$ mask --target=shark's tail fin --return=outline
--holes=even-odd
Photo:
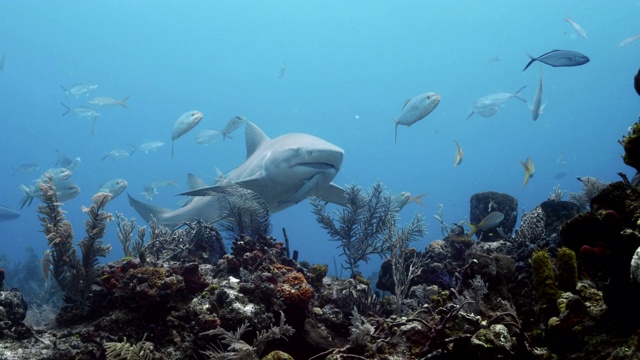
[[[129,204],[135,209],[146,222],[150,222],[154,218],[157,220],[162,220],[162,216],[166,213],[170,211],[170,209],[165,208],[145,203],[135,199],[128,194]],[[162,221],[158,221],[161,225]]]

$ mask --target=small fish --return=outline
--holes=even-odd
[[[564,165],[568,163],[567,162],[564,156],[565,155],[559,155],[556,160],[556,163],[560,165]]]
[[[585,30],[583,29],[581,25],[572,20],[568,15],[567,17],[563,19],[568,22],[574,29],[577,34],[581,37],[585,39],[587,39],[587,35]]]
[[[394,200],[395,204],[395,208],[399,211],[405,207],[409,202],[413,202],[424,207],[425,205],[422,200],[422,198],[427,194],[425,193],[421,194],[415,197],[414,198],[410,192],[401,192],[401,193],[395,196]]]
[[[62,85],[61,87],[65,92],[65,100],[70,94],[78,98],[83,95],[88,96],[89,93],[94,90],[98,87],[98,85],[87,83],[82,83],[78,84],[75,84],[71,86],[68,90],[64,87]]]
[[[154,196],[158,194],[157,190],[152,184],[148,184],[143,187],[143,191],[140,193],[144,195],[146,200],[148,201],[152,201]]]
[[[202,129],[197,135],[195,140],[197,144],[206,145],[207,145],[213,142],[222,134],[220,131],[208,129]]]
[[[535,166],[533,162],[529,156],[524,163],[521,161],[522,166],[524,167],[525,175],[523,184],[522,188],[524,189],[529,180],[534,174],[535,170]]]
[[[24,163],[26,164],[21,164],[16,167],[11,166],[14,170],[13,175],[14,177],[16,173],[23,174],[31,173],[32,172],[40,169],[40,166],[36,164],[32,163]]]
[[[472,107],[472,111],[467,117],[468,120],[473,114],[478,114],[481,116],[486,118],[495,115],[497,112],[499,107],[503,106],[510,98],[515,98],[526,103],[526,100],[519,96],[519,94],[522,90],[526,88],[526,85],[519,89],[514,93],[508,93],[504,92],[496,93],[484,96],[475,101]]]
[[[624,47],[629,45],[636,41],[636,40],[640,39],[640,35],[636,35],[623,39],[625,40],[620,41],[617,47]]]
[[[174,142],[179,138],[199,124],[203,117],[202,113],[196,110],[192,110],[185,113],[180,116],[176,121],[173,128],[172,133],[172,151],[171,156],[173,159],[174,149]]]
[[[127,157],[131,155],[135,152],[135,148],[130,152],[129,152],[123,149],[114,149],[104,154],[103,158],[100,160],[104,161],[106,158],[119,159]]]
[[[99,192],[103,192],[111,194],[113,196],[109,199],[112,200],[118,196],[125,190],[128,185],[127,181],[123,179],[120,178],[116,179],[110,180],[106,182],[100,187]]]
[[[245,123],[246,119],[244,116],[235,116],[228,120],[228,121],[224,128],[220,131],[223,137],[223,142],[227,137],[231,138],[230,134],[241,126],[241,125]]]
[[[543,87],[543,82],[542,69],[540,66],[540,72],[539,85],[537,91],[531,104],[529,104],[529,108],[530,108],[533,121],[537,120],[539,116],[543,111],[546,104],[541,104]]]
[[[95,110],[87,107],[82,106],[71,108],[63,103],[60,103],[68,110],[61,115],[65,116],[70,112],[74,112],[80,118],[89,118],[92,122],[92,134],[95,134],[96,128],[96,120],[101,114]]]
[[[66,166],[67,169],[73,171],[77,169],[80,165],[81,163],[81,159],[80,157],[76,157],[70,164]]]
[[[398,119],[393,119],[395,131],[394,143],[397,143],[397,133],[398,125],[404,125],[409,127],[429,115],[438,105],[441,99],[440,95],[434,92],[428,92],[417,95],[406,102]]]
[[[0,71],[2,71],[4,67],[5,61],[5,59],[6,53],[3,53],[2,58],[0,60]]]
[[[173,186],[177,187],[179,186],[177,180],[172,180],[168,181],[164,180],[165,181],[155,181],[150,184],[156,188],[168,186]]]
[[[453,166],[455,167],[461,164],[463,160],[463,152],[458,143],[454,140],[456,147],[456,152],[454,164]]]
[[[7,207],[8,206],[0,205],[0,221],[7,221],[16,219],[20,217],[20,213]]]
[[[169,186],[169,185],[178,187],[178,184],[176,180],[172,180],[170,181],[155,181],[148,184],[143,187],[143,189],[142,194],[145,196],[146,200],[150,201],[153,200],[153,197],[158,194],[158,193],[157,189],[160,187]]]
[[[139,150],[147,154],[151,151],[155,151],[159,148],[165,145],[164,144],[163,142],[158,140],[153,140],[151,141],[147,141],[137,146],[131,145],[134,149]]]
[[[533,62],[538,61],[553,67],[571,67],[583,65],[589,62],[591,60],[587,56],[578,52],[566,50],[552,50],[536,58],[535,58],[528,54],[527,55],[530,59],[530,60],[522,71],[525,71]]]
[[[497,54],[495,57],[490,59],[485,62],[485,66],[490,66],[496,63],[500,62],[499,56]]]
[[[565,172],[561,172],[557,173],[554,177],[554,179],[560,180],[561,179],[567,176],[567,173]]]
[[[504,218],[504,214],[498,211],[494,211],[489,213],[486,217],[482,219],[480,223],[476,224],[475,225],[467,222],[464,223],[470,227],[470,231],[467,237],[471,237],[474,234],[479,231],[486,230],[494,228],[499,225]]]
[[[91,104],[101,106],[115,106],[119,105],[127,109],[128,109],[127,100],[129,99],[130,95],[121,100],[118,100],[112,97],[106,96],[95,97],[87,101]]]

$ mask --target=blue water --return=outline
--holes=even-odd
[[[103,182],[120,176],[129,182],[128,193],[142,200],[141,189],[147,182],[178,179],[180,188],[161,188],[153,204],[177,208],[177,193],[186,190],[186,173],[193,172],[211,183],[217,167],[227,172],[242,162],[245,156],[243,129],[230,139],[203,146],[193,142],[199,129],[221,129],[233,115],[244,115],[272,137],[289,132],[305,132],[325,139],[345,149],[345,162],[334,182],[341,185],[353,183],[368,187],[380,179],[391,192],[427,193],[424,208],[412,203],[401,212],[401,225],[418,212],[424,214],[430,232],[416,247],[441,237],[439,224],[432,217],[443,203],[446,222],[461,221],[469,212],[469,197],[478,191],[501,191],[517,197],[520,209],[529,210],[546,199],[556,185],[573,192],[581,190],[576,176],[594,176],[606,181],[618,180],[618,170],[633,176],[633,170],[622,163],[618,141],[639,114],[639,99],[632,89],[632,79],[640,64],[640,42],[616,49],[618,42],[639,32],[640,1],[509,1],[469,2],[398,1],[392,2],[350,1],[301,2],[297,1],[58,1],[0,2],[0,53],[6,52],[6,63],[0,74],[1,164],[0,203],[16,208],[21,196],[18,184],[26,184],[55,163],[57,149],[70,157],[82,157],[82,165],[71,177],[81,188],[83,193],[63,206],[79,240],[84,236],[82,205],[90,205],[92,196]],[[495,92],[512,92],[527,84],[521,96],[532,100],[538,84],[539,65],[522,72],[528,53],[537,56],[553,49],[577,50],[591,57],[591,63],[570,69],[543,66],[545,111],[535,123],[526,105],[512,98],[494,117],[465,120],[475,99]],[[339,254],[325,232],[316,222],[306,201],[272,216],[273,235],[281,240],[281,228],[286,227],[293,248],[300,250],[302,260],[333,265]],[[47,247],[35,210],[37,201],[17,220],[0,223],[0,251],[10,261],[20,261],[29,245],[41,253]],[[413,126],[398,129],[398,143],[394,146],[392,117],[397,117],[406,99],[431,90],[443,96],[435,112]],[[130,94],[129,107],[95,108],[102,114],[92,137],[89,121],[64,112],[61,101],[71,106],[85,105],[92,96],[110,96],[120,99]],[[177,117],[190,109],[204,112],[203,122],[176,142],[175,157],[171,160],[171,130]],[[100,161],[106,151],[156,139],[164,140],[165,146],[150,154],[137,153],[126,159]],[[87,82],[100,85],[89,97],[66,99],[61,86]],[[140,219],[123,195],[109,204],[107,210]],[[109,260],[123,256],[113,222],[108,228],[105,241],[114,245]],[[536,166],[536,173],[524,190],[522,162],[530,155]],[[37,162],[43,169],[31,174],[13,174],[11,166]],[[586,29],[589,39],[580,38],[564,19],[568,14]],[[453,168],[456,139],[466,154],[462,165]],[[362,269],[366,272],[378,270],[378,259]],[[568,174],[560,180],[553,177],[562,171]],[[284,65],[285,77],[277,77]],[[500,61],[486,64],[497,55]],[[567,164],[556,162],[562,155]]]

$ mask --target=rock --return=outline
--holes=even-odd
[[[517,211],[518,203],[516,198],[507,194],[490,191],[474,194],[470,200],[470,222],[474,224],[479,224],[491,211],[498,211],[504,214],[504,218],[497,228],[501,230],[504,235],[511,235],[515,226],[517,218]],[[488,229],[484,230],[479,230],[475,235],[482,241],[495,241],[502,238],[500,232],[495,229]]]

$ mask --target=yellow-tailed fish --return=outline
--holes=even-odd
[[[484,230],[491,229],[499,225],[504,218],[504,214],[497,211],[493,211],[487,215],[484,219],[482,219],[480,223],[476,224],[466,223],[469,227],[470,231],[468,235],[470,237],[478,231]]]
[[[523,190],[529,180],[534,174],[535,170],[535,166],[533,162],[529,156],[524,163],[521,160],[521,163],[524,168],[525,174],[525,176],[522,189],[523,187]]]
[[[457,141],[454,140],[457,150],[456,149],[455,161],[453,166],[455,167],[462,163],[463,159],[463,155],[464,155],[462,150],[457,142]]]

